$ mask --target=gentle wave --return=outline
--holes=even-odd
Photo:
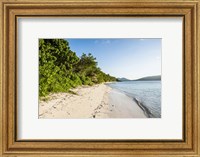
[[[133,98],[133,99],[137,104],[144,112],[147,117],[150,118],[154,118],[154,116],[148,108],[135,98]]]
[[[142,110],[143,110],[147,117],[152,118],[160,118],[161,116],[161,81],[123,81],[125,82],[120,82],[110,83],[106,84],[108,85],[112,88],[113,88],[125,93],[128,96],[133,98],[133,102],[134,100]]]

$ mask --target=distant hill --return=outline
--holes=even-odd
[[[148,81],[161,80],[161,76],[159,75],[155,76],[150,76],[141,78],[136,80],[137,81]]]
[[[117,78],[117,81],[121,81],[119,82],[126,81],[132,81],[126,78]]]

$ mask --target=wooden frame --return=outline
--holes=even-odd
[[[199,99],[200,95],[199,84],[200,65],[199,58],[199,41],[198,36],[200,35],[199,27],[200,15],[198,11],[200,8],[200,3],[197,1],[189,1],[179,0],[175,1],[145,0],[138,1],[134,0],[127,0],[123,1],[113,0],[104,1],[96,0],[42,0],[3,0],[0,2],[1,12],[1,40],[0,44],[1,50],[0,56],[1,60],[1,86],[0,125],[0,133],[1,138],[0,145],[0,152],[1,156],[76,156],[82,155],[89,156],[139,156],[200,156],[200,112]],[[17,102],[17,28],[17,17],[29,17],[31,16],[36,17],[43,16],[48,17],[71,16],[144,16],[157,16],[161,17],[172,16],[176,16],[183,17],[184,21],[184,60],[184,90],[183,92],[185,96],[183,106],[184,121],[183,123],[184,135],[182,140],[173,140],[164,141],[160,140],[154,141],[137,140],[133,141],[51,141],[18,141],[16,138],[17,114],[16,116]]]

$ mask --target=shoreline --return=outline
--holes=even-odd
[[[133,101],[135,101],[139,107],[143,110],[144,114],[149,118],[154,118],[153,114],[149,111],[150,110],[139,101],[135,98],[133,98]]]
[[[138,103],[124,93],[112,88],[105,84],[100,84],[92,86],[82,86],[71,90],[78,95],[67,93],[55,93],[49,95],[49,100],[45,101],[39,101],[39,118],[44,119],[75,119],[95,118],[99,119],[106,118],[146,118],[148,117],[142,109]]]

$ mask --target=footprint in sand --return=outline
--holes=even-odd
[[[71,113],[67,112],[68,115],[71,115],[69,114]]]

